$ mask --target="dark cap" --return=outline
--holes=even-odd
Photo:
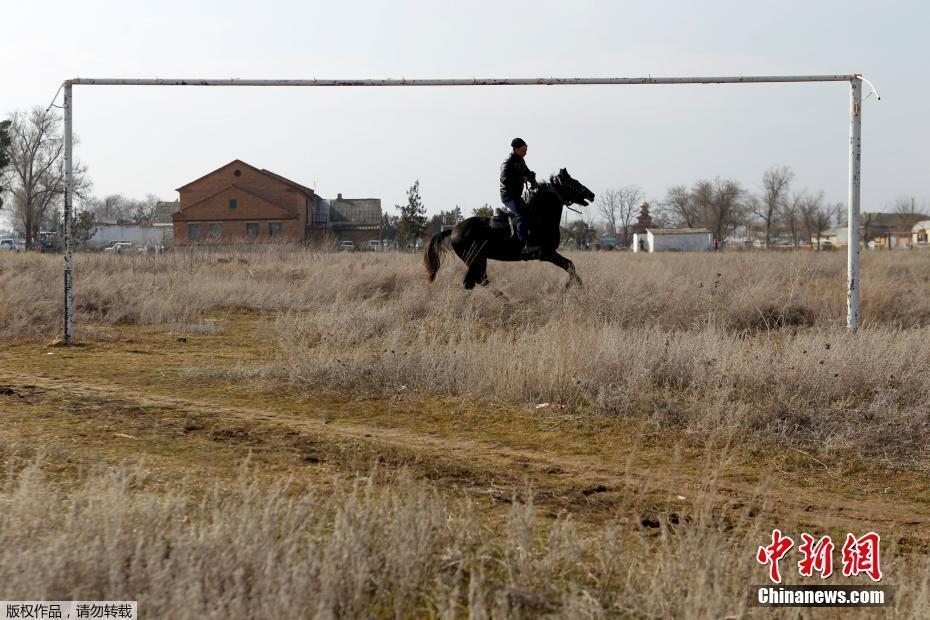
[[[525,146],[526,146],[526,142],[522,139],[520,138],[516,138],[512,140],[511,145],[512,148],[515,149]]]

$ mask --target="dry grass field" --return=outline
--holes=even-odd
[[[839,253],[573,254],[585,287],[564,291],[565,274],[549,264],[490,265],[491,287],[462,291],[463,266],[448,258],[435,283],[427,284],[419,256],[407,254],[334,254],[284,248],[142,256],[76,255],[76,347],[58,347],[62,286],[60,256],[0,254],[0,599],[138,599],[145,618],[248,618],[300,608],[299,617],[741,617],[764,611],[748,607],[748,585],[764,583],[765,571],[753,558],[773,529],[843,536],[873,530],[881,533],[885,581],[896,588],[894,614],[918,618],[930,604],[930,348],[930,254],[914,251],[863,254],[863,330],[852,336],[845,332],[845,256]]]

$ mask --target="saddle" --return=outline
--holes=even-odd
[[[494,214],[489,221],[489,228],[497,230],[508,230],[511,237],[515,236],[515,229],[513,220],[513,216],[511,213],[500,208],[496,208]]]

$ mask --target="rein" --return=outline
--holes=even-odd
[[[547,185],[549,188],[557,197],[562,204],[563,207],[568,209],[576,213],[581,214],[581,211],[576,209],[571,206],[572,202],[565,199],[558,189],[555,183],[548,183]]]

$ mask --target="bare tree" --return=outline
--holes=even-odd
[[[715,238],[721,241],[734,232],[744,216],[745,210],[742,200],[745,193],[740,184],[734,180],[721,179],[717,177],[713,182],[699,181],[692,192],[697,202],[701,206],[703,215],[703,222],[712,232]]]
[[[114,223],[126,219],[126,206],[127,198],[121,194],[110,194],[102,198],[91,198],[89,211],[94,215],[95,221],[106,223]]]
[[[152,221],[155,216],[155,210],[160,200],[158,196],[150,193],[142,199],[127,197],[122,194],[110,194],[102,198],[94,198],[89,201],[88,210],[92,212],[97,222],[145,224]]]
[[[894,202],[894,212],[900,215],[909,215],[918,213],[916,196],[898,196]]]
[[[765,245],[769,245],[771,238],[771,231],[779,214],[785,213],[785,209],[788,205],[788,194],[794,174],[788,166],[773,167],[765,171],[763,175],[763,193],[758,200],[753,201],[753,212],[763,221],[765,233]],[[793,208],[788,212],[793,212]]]
[[[643,190],[639,187],[635,185],[627,185],[619,189],[620,214],[620,222],[623,239],[623,245],[628,247],[631,242],[631,228],[633,221],[645,198]]]
[[[803,225],[804,217],[804,210],[810,198],[804,190],[786,198],[779,212],[779,218],[785,230],[791,238],[793,246],[797,249],[800,244],[800,232]]]
[[[11,162],[9,152],[11,145],[11,140],[9,130],[12,123],[10,120],[2,120],[0,123],[0,209],[3,205],[3,193],[6,191],[9,174],[4,173]]]
[[[613,234],[617,234],[617,224],[620,207],[619,191],[614,189],[608,188],[599,193],[596,202],[597,210],[603,218],[608,233]]]
[[[689,228],[697,227],[700,220],[700,211],[697,207],[691,192],[683,185],[677,185],[671,187],[667,190],[666,197],[662,205],[664,209],[668,211],[672,219],[676,224]]]
[[[847,209],[845,204],[841,202],[838,202],[826,208],[830,219],[833,225],[838,226],[843,226],[847,218],[846,213]]]
[[[596,203],[598,211],[603,218],[603,222],[607,233],[615,235],[622,235],[623,245],[628,246],[630,241],[630,230],[634,218],[644,199],[644,191],[637,185],[628,185],[615,189],[606,189],[600,193]]]
[[[130,220],[136,224],[146,224],[150,223],[154,220],[156,213],[156,207],[160,201],[159,197],[149,192],[143,199],[135,199],[131,201]]]
[[[26,236],[26,247],[30,248],[38,235],[41,223],[50,215],[50,208],[60,200],[65,191],[63,162],[64,140],[59,131],[61,120],[57,114],[36,106],[29,113],[17,112],[13,114],[9,131],[10,136],[11,186],[15,216],[22,223]],[[73,163],[73,192],[79,198],[90,185],[85,176],[86,168],[78,163]]]
[[[802,221],[811,241],[812,249],[818,250],[822,249],[823,233],[830,228],[831,222],[833,218],[833,211],[836,205],[829,207],[825,206],[823,192],[818,192],[817,194],[805,197],[800,206]]]

